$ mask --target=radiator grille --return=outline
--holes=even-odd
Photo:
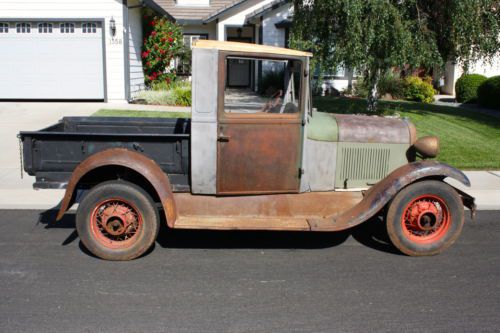
[[[369,148],[347,147],[343,147],[341,150],[342,159],[341,160],[340,177],[342,181],[350,183],[354,181],[365,180],[376,180],[384,178],[387,174],[389,170],[390,150],[389,148]]]

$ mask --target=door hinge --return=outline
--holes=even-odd
[[[298,177],[301,178],[304,173],[305,172],[303,168],[299,168],[298,173]]]

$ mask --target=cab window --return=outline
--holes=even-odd
[[[225,62],[226,68],[226,72],[224,94],[224,110],[226,113],[243,114],[291,114],[300,112],[300,100],[301,92],[300,81],[302,66],[300,61],[296,60],[279,59],[275,60],[238,57],[227,57]]]

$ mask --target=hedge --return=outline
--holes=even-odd
[[[482,83],[478,89],[478,101],[481,106],[489,108],[500,109],[500,76],[495,76],[488,79]]]
[[[477,94],[479,86],[485,81],[487,80],[487,77],[479,74],[463,74],[457,81],[455,85],[456,98],[458,102],[463,103],[473,103],[477,101]]]

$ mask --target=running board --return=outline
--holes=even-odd
[[[310,226],[305,218],[265,218],[243,217],[215,217],[193,216],[179,216],[173,227],[176,229],[200,229],[223,230],[276,230],[299,231],[310,231]]]

